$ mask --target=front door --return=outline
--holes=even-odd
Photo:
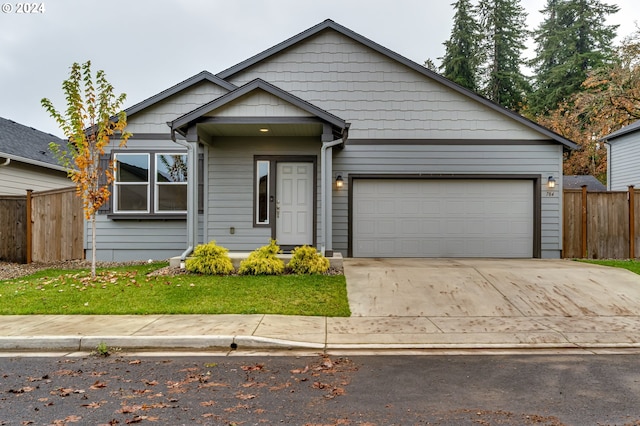
[[[276,192],[276,238],[279,245],[284,246],[313,245],[313,162],[278,162],[276,174],[277,185]]]

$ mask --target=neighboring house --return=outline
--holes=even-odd
[[[628,190],[629,185],[640,186],[640,120],[606,136],[601,139],[607,147],[607,189],[613,191],[621,191]]]
[[[308,243],[329,255],[335,252],[352,257],[560,257],[562,246],[562,152],[577,147],[572,142],[452,82],[418,64],[334,22],[329,19],[216,75],[204,71],[126,110],[132,135],[127,148],[110,151],[119,168],[111,201],[98,216],[98,257],[102,260],[161,259],[188,254],[195,245],[213,240],[232,251],[251,251],[275,238],[284,250]],[[550,177],[559,183],[556,188],[546,188]]]
[[[67,177],[66,169],[59,165],[49,149],[49,142],[55,142],[63,145],[63,140],[53,135],[22,125],[10,120],[0,117],[0,195],[25,195],[27,189],[39,191],[73,186],[73,182]]]
[[[607,191],[606,185],[604,185],[593,176],[591,175],[563,175],[563,189],[575,189],[580,190],[583,186],[587,186],[587,191],[592,192],[598,192]]]

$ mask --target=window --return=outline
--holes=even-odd
[[[186,212],[187,208],[187,154],[156,154],[156,199],[155,212],[171,212],[182,211]]]
[[[114,184],[114,213],[187,213],[187,153],[116,153],[114,157],[116,162],[116,172]]]
[[[149,174],[149,162],[150,158],[149,154],[115,154],[116,164],[116,176],[114,184],[115,199],[114,211],[121,212],[144,213],[149,213],[149,199],[150,195]]]
[[[270,161],[258,160],[256,163],[256,202],[255,223],[261,225],[265,225],[269,224],[269,207],[270,185]]]

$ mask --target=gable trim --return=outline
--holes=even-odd
[[[614,142],[613,139],[632,133],[640,129],[640,119],[631,124],[623,127],[622,128],[603,137],[598,140],[603,141],[609,143]]]
[[[419,64],[369,39],[331,20],[328,19],[268,49],[217,74],[221,79],[226,79],[294,45],[327,29],[331,29],[377,52],[410,68],[427,77],[432,79],[449,88],[480,103],[485,106],[506,116],[538,132],[563,145],[568,149],[577,149],[578,145],[556,133],[526,118],[521,115],[487,99],[474,92],[455,83]]]
[[[347,128],[347,123],[340,118],[324,110],[317,107],[312,104],[260,79],[256,79],[204,105],[184,115],[169,123],[173,133],[176,131],[181,132],[181,128],[197,120],[201,120],[202,116],[234,101],[239,98],[256,90],[260,89],[288,103],[301,109],[326,122],[342,129]],[[207,120],[212,117],[206,117]]]
[[[238,87],[207,71],[203,71],[163,91],[145,100],[126,109],[125,112],[128,117],[170,97],[186,89],[204,81],[208,81],[219,86],[228,91],[234,90]]]

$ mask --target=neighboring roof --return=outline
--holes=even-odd
[[[65,141],[55,136],[15,122],[11,120],[0,117],[0,157],[53,169],[57,170],[66,171],[64,167],[60,166],[49,148],[49,143],[53,142],[64,145]]]
[[[181,128],[190,123],[197,120],[204,115],[212,111],[230,103],[242,96],[246,95],[257,90],[262,90],[317,117],[322,120],[342,130],[348,127],[346,122],[342,119],[308,102],[285,91],[261,79],[256,79],[194,110],[184,115],[169,123],[172,131],[180,131]]]
[[[606,186],[599,181],[592,175],[564,175],[563,178],[563,189],[580,189],[586,185],[588,191],[593,192],[607,191]]]
[[[303,32],[223,71],[217,74],[219,78],[226,79],[270,57],[323,31],[331,29],[368,47],[444,85],[449,88],[477,101],[491,109],[505,115],[538,132],[560,143],[569,149],[577,149],[578,145],[556,133],[526,118],[515,112],[505,108],[455,83],[419,64],[385,47],[374,42],[331,20],[327,19],[323,22],[312,27]]]
[[[233,90],[238,87],[207,71],[203,71],[163,91],[126,109],[125,113],[130,116],[150,106],[163,100],[188,88],[204,81],[208,81],[217,85],[229,91]]]
[[[609,141],[616,138],[636,131],[640,129],[640,120],[637,121],[618,130],[600,139],[602,141]]]

